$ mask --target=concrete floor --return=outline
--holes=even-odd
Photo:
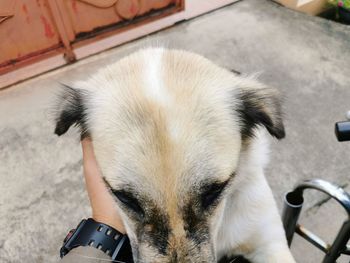
[[[285,121],[287,136],[282,142],[272,142],[271,164],[267,171],[267,176],[279,205],[281,208],[283,194],[298,181],[307,178],[320,177],[344,186],[350,191],[349,143],[337,143],[333,132],[334,122],[344,119],[344,113],[349,110],[350,88],[350,28],[330,21],[297,13],[265,0],[244,0],[230,6],[173,27],[153,35],[108,51],[18,85],[0,93],[0,262],[57,262],[58,250],[67,230],[75,226],[82,218],[91,215],[83,183],[81,164],[81,153],[77,133],[74,129],[61,139],[53,135],[54,126],[50,109],[54,95],[59,86],[58,82],[68,82],[81,78],[139,48],[156,43],[170,47],[182,48],[200,53],[221,65],[245,73],[260,73],[260,79],[267,84],[278,87],[285,95]],[[323,202],[324,196],[313,193],[308,195],[302,221],[317,233],[331,241],[345,215],[339,207],[331,201]],[[299,262],[320,262],[321,254],[296,237],[293,247],[293,252]],[[338,261],[349,262],[349,258]]]

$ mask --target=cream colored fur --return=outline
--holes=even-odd
[[[131,185],[146,195],[170,218],[171,234],[169,238],[169,249],[184,251],[188,249],[190,255],[182,256],[189,262],[213,262],[226,255],[242,254],[254,263],[290,263],[294,261],[287,246],[280,218],[270,189],[264,176],[264,167],[267,162],[267,133],[261,128],[257,130],[255,138],[242,142],[239,119],[237,112],[240,102],[238,96],[242,90],[263,90],[264,86],[253,79],[235,75],[202,57],[189,52],[156,48],[152,48],[139,51],[99,71],[85,81],[74,84],[75,88],[87,90],[90,94],[86,104],[87,116],[87,126],[92,137],[97,158],[105,179],[114,190],[126,184]],[[209,215],[210,226],[209,230],[210,242],[203,245],[200,252],[192,241],[185,237],[184,221],[181,215],[181,207],[188,202],[196,186],[205,179],[227,180],[234,171],[236,174],[223,194],[223,197],[213,213]],[[118,202],[116,209],[120,210],[138,262],[169,262],[167,256],[160,255],[155,248],[146,243],[139,243],[136,231],[136,223]],[[275,115],[274,109],[270,109],[269,115]]]

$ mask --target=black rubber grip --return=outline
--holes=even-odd
[[[337,122],[335,125],[335,131],[338,141],[350,141],[350,121],[345,121],[343,122]]]

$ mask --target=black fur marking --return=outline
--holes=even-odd
[[[160,254],[166,255],[168,246],[168,241],[170,233],[170,227],[169,220],[168,216],[163,214],[160,209],[156,206],[152,200],[143,197],[138,195],[136,191],[134,191],[130,185],[125,185],[122,190],[112,189],[109,183],[104,179],[107,187],[114,195],[125,209],[125,211],[130,217],[134,218],[136,225],[136,234],[140,239],[140,243],[144,242],[145,243],[151,244],[157,249]]]
[[[232,263],[230,262],[239,263],[252,263],[243,257],[241,256],[226,257],[226,256],[222,258],[217,262],[220,263]]]
[[[160,254],[166,255],[167,253],[169,234],[170,236],[170,229],[169,220],[168,216],[164,215],[158,207],[152,207],[146,216],[143,225],[139,231],[144,232],[146,239],[149,239],[150,243],[154,245],[154,247],[158,250]]]
[[[216,182],[205,185],[202,188],[201,201],[202,209],[207,210],[209,207],[214,206],[217,204],[222,193],[229,181],[228,179],[227,181],[223,182]]]
[[[206,214],[199,210],[201,210],[202,209],[197,209],[202,205],[199,203],[194,203],[190,202],[192,203],[187,204],[183,209],[184,228],[186,232],[186,237],[193,240],[196,244],[200,244],[208,240],[209,238],[208,234],[209,232],[209,228],[207,220]]]
[[[79,126],[81,131],[81,137],[83,138],[89,136],[86,121],[86,109],[84,104],[84,100],[87,95],[86,91],[75,89],[63,84],[64,90],[60,99],[60,103],[59,107],[63,107],[63,108],[56,120],[56,124],[55,133],[59,136],[67,132],[69,128],[73,125]]]
[[[241,128],[242,140],[244,141],[254,136],[254,130],[258,127],[256,126],[262,125],[266,127],[270,134],[279,139],[285,138],[285,132],[282,120],[281,119],[281,107],[277,97],[266,95],[269,93],[265,93],[257,91],[243,91],[238,95],[241,101],[241,105],[238,109],[239,116],[241,121]],[[274,113],[274,120],[272,117],[266,110],[270,108]]]
[[[138,216],[143,217],[144,217],[145,213],[138,201],[131,193],[124,190],[112,190],[112,192],[123,205],[130,209],[138,215]]]
[[[198,191],[194,191],[193,195],[187,200],[191,200],[183,207],[183,214],[184,226],[186,233],[187,238],[192,239],[195,243],[199,244],[205,242],[209,239],[208,232],[209,234],[208,214],[212,213],[220,201],[223,192],[229,184],[232,178],[234,178],[235,173],[232,173],[228,180],[223,182],[210,180],[202,182],[202,186],[199,187]]]
[[[230,69],[229,71],[237,75],[241,75],[241,72],[234,69]]]

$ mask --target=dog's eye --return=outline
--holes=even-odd
[[[201,200],[203,209],[206,209],[216,204],[218,202],[216,202],[219,198],[221,194],[228,182],[229,181],[225,181],[225,182],[214,183],[203,187],[204,189],[203,193],[202,191]]]
[[[121,190],[112,190],[113,193],[121,203],[131,210],[139,215],[143,216],[144,214],[144,212],[138,201],[131,193]]]

